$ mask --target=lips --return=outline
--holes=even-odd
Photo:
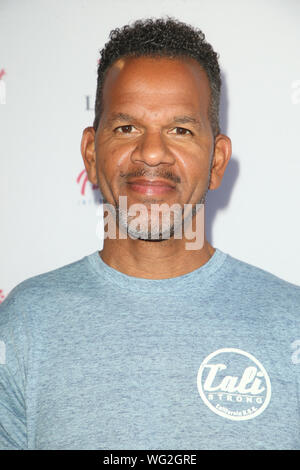
[[[127,182],[131,190],[137,192],[148,195],[154,195],[159,194],[166,193],[170,191],[174,191],[175,185],[167,181],[158,179],[134,179],[136,180],[131,180]]]

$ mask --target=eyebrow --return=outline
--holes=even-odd
[[[115,123],[116,122],[126,122],[130,121],[133,122],[137,122],[137,119],[133,116],[130,115],[126,113],[120,113],[122,112],[118,113],[114,113],[110,116],[105,125],[105,128],[109,127]],[[184,115],[180,116],[174,116],[173,119],[172,123],[180,124],[184,124],[189,123],[194,125],[197,127],[202,127],[202,124],[200,120],[192,116],[187,115]]]
[[[124,113],[113,113],[108,119],[106,122],[105,127],[105,128],[110,127],[113,123],[118,122],[136,121],[136,119],[132,116],[128,114]]]
[[[174,123],[183,124],[190,123],[200,127],[202,125],[200,120],[193,117],[191,116],[185,115],[183,116],[175,116],[173,120]]]

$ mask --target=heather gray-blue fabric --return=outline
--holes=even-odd
[[[0,449],[7,449],[240,449],[300,449],[300,288],[258,268],[236,259],[217,249],[206,264],[191,273],[170,279],[152,280],[130,277],[104,264],[97,251],[71,264],[26,280],[14,288],[0,307]]]

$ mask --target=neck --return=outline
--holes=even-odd
[[[187,243],[192,242],[184,237],[180,239],[171,238],[167,240],[159,241],[148,241],[127,237],[123,239],[118,236],[115,238],[106,238],[100,255],[103,261],[111,267],[123,273],[131,276],[149,279],[163,279],[175,277],[186,274],[200,267],[209,261],[215,250],[204,235],[203,242],[200,248],[186,249]]]
[[[111,267],[123,273],[131,276],[149,279],[163,279],[175,277],[186,274],[200,267],[209,261],[215,250],[206,240],[202,249],[193,251],[184,251],[176,249],[176,244],[177,240],[173,243],[163,241],[161,242],[149,242],[141,240],[132,240],[128,243],[123,242],[127,240],[120,240],[124,243],[115,243],[117,240],[105,240],[103,249],[100,253],[102,260]]]

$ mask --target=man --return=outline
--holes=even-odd
[[[221,82],[217,56],[200,31],[169,18],[140,21],[112,32],[100,56],[94,126],[83,130],[82,154],[90,182],[100,185],[105,205],[106,236],[102,251],[93,253],[74,263],[24,281],[13,290],[0,307],[0,337],[5,347],[6,359],[0,367],[0,444],[4,449],[300,449],[299,389],[300,288],[214,248],[206,239],[201,216],[207,190],[219,187],[231,154],[230,139],[219,132],[218,111]]]

